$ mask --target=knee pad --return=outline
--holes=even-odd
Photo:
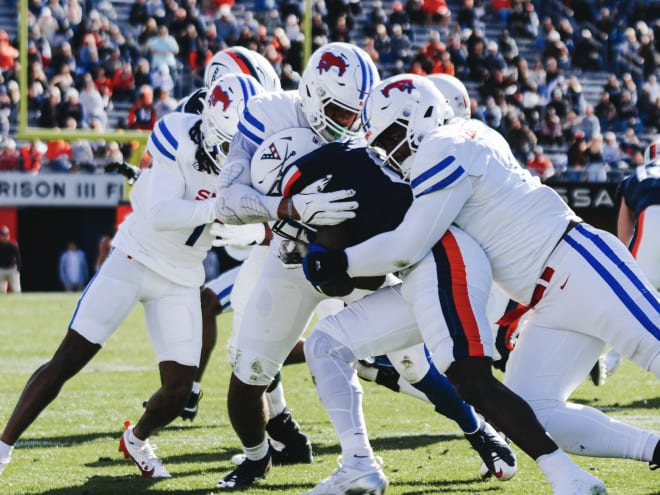
[[[322,331],[314,330],[306,340],[304,346],[304,351],[307,362],[311,362],[320,358],[329,357],[351,363],[357,359],[351,350],[328,334]]]

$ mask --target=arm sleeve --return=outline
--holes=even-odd
[[[471,181],[462,179],[453,187],[426,194],[415,199],[400,225],[394,230],[380,234],[352,247],[346,249],[349,276],[354,277],[382,275],[401,270],[420,261],[442,237],[456,217],[472,192]]]
[[[183,200],[185,188],[184,178],[179,169],[171,164],[161,165],[156,160],[149,176],[149,183],[147,215],[155,230],[175,230],[210,223],[215,220],[215,198],[199,201]]]
[[[262,223],[278,219],[277,211],[281,198],[268,196],[262,194],[251,186],[250,161],[257,147],[254,143],[243,136],[240,131],[233,138],[228,155],[219,177],[219,195],[217,201],[217,213],[219,221],[229,224]]]

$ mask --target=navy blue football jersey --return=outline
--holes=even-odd
[[[622,196],[628,206],[638,217],[648,206],[660,204],[660,164],[654,162],[638,167],[632,175],[624,179],[619,185],[617,191],[617,199],[619,203]]]
[[[333,176],[324,190],[328,192],[346,189],[353,189],[357,192],[352,199],[358,201],[359,205],[355,218],[345,221],[344,225],[348,229],[350,240],[349,245],[354,245],[380,233],[392,230],[398,226],[412,202],[412,192],[409,185],[379,165],[374,158],[371,151],[364,147],[352,148],[347,144],[335,142],[325,145],[299,159],[291,165],[296,167],[300,172],[296,181],[288,185],[288,193],[292,195],[300,192],[308,185],[328,175]]]

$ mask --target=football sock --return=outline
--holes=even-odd
[[[285,409],[287,405],[281,381],[281,376],[279,371],[268,388],[265,393],[268,409],[268,420],[272,419],[282,413]]]
[[[193,382],[192,387],[192,393],[197,394],[199,394],[200,390],[201,390],[201,386],[200,382]]]
[[[0,441],[0,459],[6,459],[10,458],[14,447],[5,443],[2,441]]]
[[[128,440],[132,443],[139,447],[141,447],[144,443],[146,439],[139,439],[134,433],[134,429],[131,429],[128,433]]]
[[[254,461],[257,461],[262,459],[268,454],[269,450],[269,443],[265,438],[262,443],[252,447],[243,447],[243,449],[247,459]]]
[[[424,393],[435,407],[436,411],[455,421],[464,433],[471,433],[476,431],[480,424],[474,408],[459,397],[454,387],[446,376],[438,372],[435,366],[431,366],[426,375],[419,381],[412,384],[416,389]]]
[[[555,451],[541,456],[536,459],[537,464],[542,472],[551,483],[559,479],[563,476],[571,476],[571,474],[580,469],[570,458],[567,454],[560,449]]]

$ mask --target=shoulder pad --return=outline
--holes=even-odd
[[[196,124],[200,117],[196,115],[178,112],[173,112],[160,119],[154,127],[147,143],[147,149],[155,161],[162,163],[176,162],[178,156],[182,153],[187,154],[191,153],[191,147],[197,146],[192,141],[189,134],[190,129]]]

